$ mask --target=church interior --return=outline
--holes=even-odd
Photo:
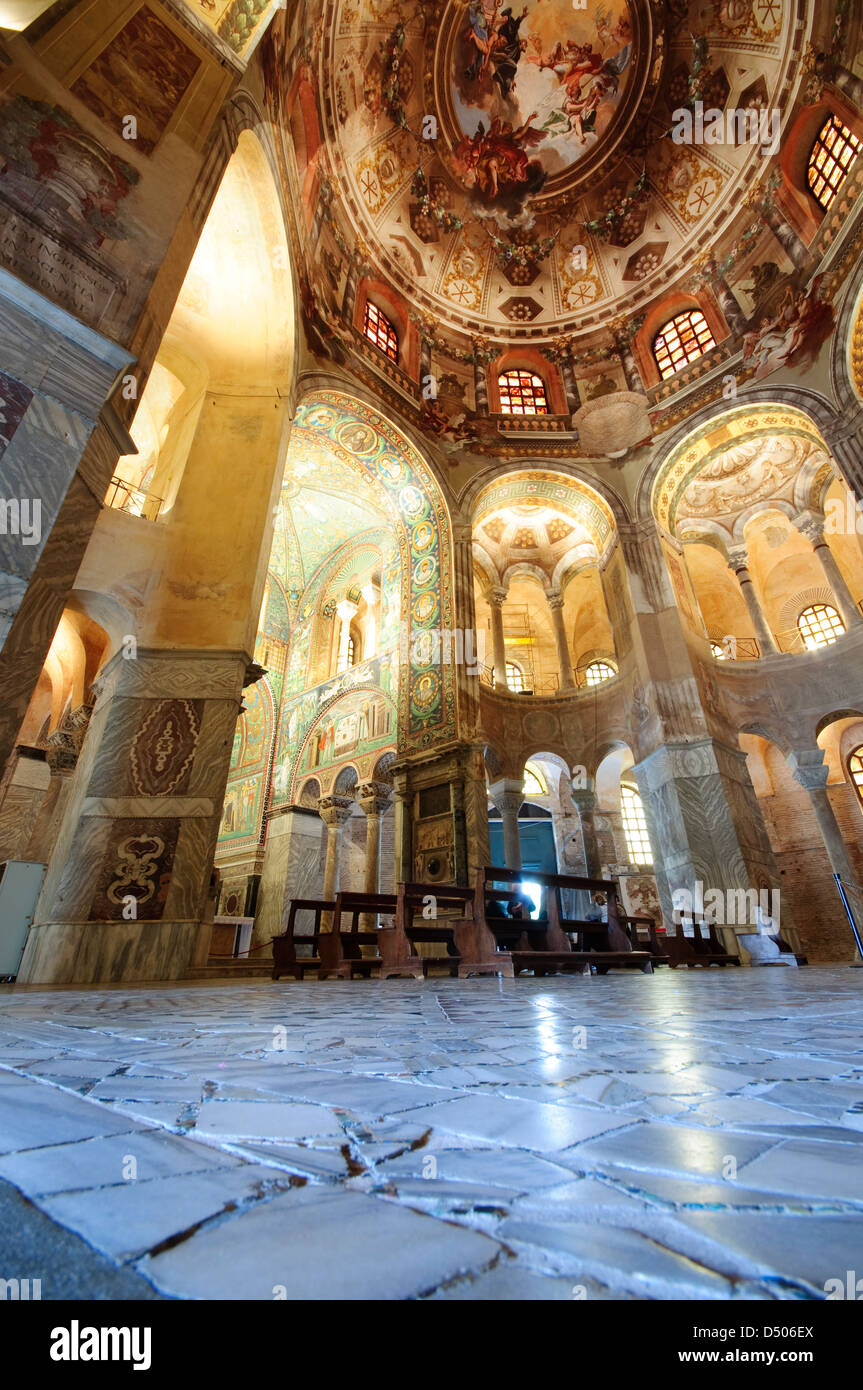
[[[853,1299],[863,1239],[863,958],[863,2],[851,0],[81,0],[0,0],[0,1212],[0,1279],[41,1280],[43,1299],[778,1301]],[[56,1260],[24,1259],[35,1220],[51,1223]]]

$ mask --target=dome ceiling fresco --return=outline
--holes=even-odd
[[[589,0],[582,10],[567,0],[528,0],[505,6],[494,0],[426,2],[411,14],[381,0],[333,0],[324,11],[319,79],[329,90],[323,113],[336,194],[374,268],[398,287],[420,313],[454,332],[523,339],[594,330],[612,314],[634,314],[692,264],[693,253],[738,210],[741,190],[763,174],[767,163],[756,144],[676,144],[671,136],[673,111],[689,97],[693,71],[710,70],[704,105],[772,107],[786,103],[792,9],[766,0],[704,0],[695,4],[651,4],[646,0]]]

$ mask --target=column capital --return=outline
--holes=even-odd
[[[829,774],[829,767],[823,762],[824,754],[820,748],[791,753],[789,761],[793,769],[794,780],[808,791],[826,788]]]
[[[574,790],[571,792],[572,800],[580,815],[586,814],[590,815],[594,814],[597,808],[597,799],[595,789],[586,789]]]
[[[508,589],[500,585],[491,585],[485,592],[485,596],[490,605],[500,608],[507,597]]]
[[[816,547],[826,543],[824,531],[825,525],[825,515],[808,510],[799,513],[792,518],[793,526]]]
[[[489,788],[489,794],[494,805],[500,812],[502,816],[506,813],[517,814],[524,800],[523,780],[505,778],[492,783]]]
[[[336,604],[336,611],[339,617],[343,622],[353,617],[358,612],[358,604],[346,598]]]
[[[734,573],[739,574],[743,571],[748,572],[748,556],[745,544],[734,545],[726,548],[726,560],[729,567]]]
[[[564,603],[564,597],[560,590],[554,589],[545,591],[546,600],[549,608],[552,610],[561,610]]]
[[[393,789],[391,785],[384,782],[370,781],[361,783],[358,787],[356,799],[357,803],[366,815],[381,815],[388,809],[393,797]]]
[[[335,795],[320,797],[318,804],[318,811],[325,824],[329,827],[337,827],[343,825],[350,816],[353,808],[353,798]]]

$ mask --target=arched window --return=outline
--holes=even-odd
[[[522,370],[510,370],[500,375],[498,381],[501,412],[506,414],[523,415],[543,415],[548,413],[548,404],[545,386],[541,378],[534,373]]]
[[[548,788],[537,767],[529,761],[525,766],[524,772],[523,793],[525,797],[533,795],[544,796],[548,794]]]
[[[845,625],[839,613],[834,607],[824,604],[815,604],[807,607],[798,616],[797,627],[807,649],[814,650],[833,644],[846,630]]]
[[[398,339],[394,325],[371,300],[367,300],[365,305],[364,326],[364,333],[367,339],[382,351],[389,358],[397,364],[399,357]]]
[[[589,663],[584,673],[586,686],[595,686],[613,678],[618,674],[616,670],[608,661],[597,660]]]
[[[523,692],[526,688],[525,679],[525,675],[522,669],[514,662],[507,662],[505,667],[507,685],[510,690],[519,693]]]
[[[632,863],[649,865],[653,863],[653,856],[647,829],[645,814],[640,796],[636,788],[628,784],[621,784],[621,815],[628,852]]]
[[[860,801],[863,806],[863,744],[852,752],[848,760],[848,771]]]
[[[719,661],[729,660],[729,652],[726,646],[721,643],[715,641],[711,641],[711,651],[714,658]]]
[[[815,139],[809,158],[807,175],[809,188],[819,205],[825,210],[830,208],[843,184],[861,146],[861,142],[835,115],[831,115]]]
[[[703,313],[695,308],[677,315],[664,326],[653,341],[653,354],[663,380],[668,378],[715,346],[715,339]]]

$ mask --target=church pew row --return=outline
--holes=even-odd
[[[703,918],[691,920],[692,936],[685,935],[682,921],[678,924],[676,935],[667,935],[665,944],[669,957],[669,963],[672,969],[684,964],[690,969],[715,965],[722,967],[730,964],[739,967],[741,963],[740,957],[730,953],[721,941],[715,924]]]
[[[397,894],[340,892],[333,903],[302,898],[291,902],[285,935],[273,939],[274,980],[286,973],[303,980],[306,970],[318,969],[320,978],[368,978],[375,967],[383,978],[423,978],[434,965],[460,977],[487,974],[511,976],[528,969],[541,976],[562,971],[605,974],[611,966],[637,968],[650,974],[653,963],[665,962],[652,918],[627,918],[620,912],[615,882],[570,876],[533,874],[531,879],[547,888],[546,914],[540,919],[504,917],[501,906],[523,900],[523,893],[499,884],[520,885],[522,873],[504,868],[480,868],[473,888],[401,882]],[[568,918],[563,915],[560,896],[562,889],[604,893],[608,903],[607,922]],[[314,912],[312,935],[296,933],[299,912]],[[369,928],[360,921],[383,914],[391,924]],[[420,945],[435,945],[443,949],[432,955],[416,949]],[[638,929],[647,930],[647,949],[643,949]],[[311,953],[298,955],[297,945]]]

